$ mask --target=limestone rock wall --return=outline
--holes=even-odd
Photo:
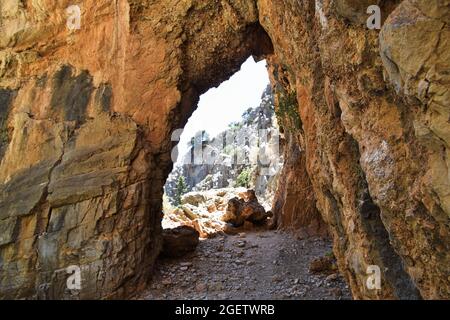
[[[249,55],[268,58],[274,90],[280,92],[277,109],[292,131],[289,150],[300,150],[303,158],[295,163],[295,152],[285,154],[298,171],[284,171],[293,178],[307,174],[314,197],[290,197],[280,203],[287,208],[316,207],[321,217],[332,236],[340,270],[348,280],[355,298],[450,298],[449,155],[449,12],[449,0],[378,1],[384,21],[382,32],[365,27],[367,1],[335,0],[147,0],[81,1],[81,30],[69,30],[66,25],[68,1],[45,0],[34,2],[11,0],[0,3],[0,298],[109,298],[130,296],[144,286],[161,246],[161,207],[164,182],[171,169],[171,130],[182,127],[193,111],[200,94],[229,77]],[[73,293],[66,289],[66,268],[72,264],[82,267],[82,290]],[[368,265],[380,265],[382,272],[382,290],[370,290],[365,286]],[[297,223],[304,217],[297,213],[291,223]]]
[[[260,106],[250,108],[243,113],[241,121],[230,124],[228,128],[214,137],[204,136],[200,139],[200,132],[193,137],[197,140],[181,158],[176,163],[165,184],[165,194],[173,204],[176,195],[178,179],[183,176],[185,180],[188,192],[193,191],[207,191],[211,189],[218,189],[238,187],[244,187],[238,184],[238,179],[241,173],[249,172],[249,185],[245,187],[255,190],[259,200],[271,206],[273,195],[278,185],[277,181],[283,164],[282,151],[282,143],[280,143],[278,125],[274,110],[274,100],[271,87],[269,84],[262,94]],[[207,163],[195,163],[195,148],[200,146],[200,140],[202,140],[202,150],[204,154],[217,155],[214,160]],[[259,137],[260,130],[264,130],[266,138],[250,142],[248,149],[244,149],[246,137]],[[270,163],[258,163],[254,157],[260,153],[262,148]],[[237,157],[248,160],[246,163],[238,163]]]
[[[25,3],[19,0],[1,2],[0,79],[1,124],[0,207],[0,297],[5,298],[109,298],[130,296],[145,285],[161,246],[161,209],[164,183],[171,168],[171,130],[182,126],[193,111],[200,93],[230,76],[250,54],[270,50],[270,40],[259,25],[256,3],[247,1],[81,1],[81,29],[68,30],[66,10],[72,3],[68,1],[44,1]],[[66,267],[79,266],[82,272],[82,290],[71,293],[66,287]]]
[[[274,216],[272,224],[273,228],[292,231],[296,233],[301,237],[315,236],[328,237],[328,228],[316,207],[316,200],[311,182],[306,169],[306,163],[305,152],[300,148],[295,139],[288,136],[286,140],[285,152],[287,161],[284,164],[278,183],[278,187],[273,200],[272,209]]]

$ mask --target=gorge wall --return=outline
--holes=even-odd
[[[323,220],[334,241],[334,253],[356,299],[426,298],[450,298],[450,148],[450,28],[450,0],[359,0],[149,0],[79,1],[82,13],[80,30],[68,30],[66,8],[77,3],[50,0],[32,1],[11,0],[0,3],[0,298],[113,298],[130,296],[145,286],[161,246],[161,207],[164,183],[171,169],[171,132],[183,126],[194,109],[200,94],[231,76],[250,55],[268,60],[278,113],[292,148],[287,148],[286,162],[294,164],[283,173],[293,183],[294,197],[280,189],[279,208],[305,208],[306,220],[298,210],[280,210],[278,220],[299,226]],[[83,287],[74,293],[66,288],[67,266],[81,266]],[[366,28],[368,5],[379,4],[383,19],[382,31]],[[366,285],[368,265],[379,265],[382,272],[382,290],[369,290]]]
[[[211,138],[207,132],[199,131],[191,139],[188,151],[184,155],[180,155],[172,171],[166,181],[165,188],[165,194],[170,202],[176,204],[175,198],[178,190],[177,185],[181,176],[186,184],[186,192],[207,191],[211,189],[234,188],[242,187],[255,190],[260,201],[264,199],[269,207],[272,202],[274,193],[277,188],[279,175],[283,166],[282,147],[278,126],[278,121],[274,111],[275,107],[271,86],[269,85],[262,93],[260,106],[249,108],[242,114],[242,119],[229,124],[227,129]],[[211,158],[202,162],[195,159],[204,155]]]

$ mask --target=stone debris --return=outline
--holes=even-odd
[[[325,256],[331,249],[331,243],[327,240],[319,240],[311,239],[297,240],[294,235],[264,231],[265,233],[255,232],[246,233],[245,241],[239,235],[218,237],[201,241],[196,251],[188,254],[180,260],[163,258],[158,261],[152,284],[148,290],[140,299],[236,299],[244,300],[265,299],[351,299],[348,287],[343,278],[336,272],[330,275],[314,274],[309,272],[309,263],[319,257]],[[245,250],[236,244],[245,244]],[[221,251],[216,250],[221,247]]]
[[[183,267],[191,267],[193,264],[190,262],[183,262],[179,264]]]
[[[236,247],[240,248],[244,248],[246,245],[246,241],[237,241],[235,245]]]
[[[179,208],[174,208],[172,212],[165,212],[162,224],[164,228],[172,228],[183,225],[194,228],[199,234],[200,238],[211,238],[224,233],[231,235],[239,235],[240,238],[245,238],[246,233],[242,231],[249,231],[265,227],[267,220],[271,215],[271,212],[266,212],[263,206],[259,203],[254,191],[241,188],[229,188],[200,192],[192,192],[183,196],[182,203]]]
[[[315,258],[313,261],[311,261],[309,269],[311,273],[316,273],[329,274],[335,272],[337,269],[333,258],[326,256],[324,257]]]
[[[328,276],[327,276],[326,280],[329,281],[335,281],[337,280],[339,275],[335,273],[330,275]]]

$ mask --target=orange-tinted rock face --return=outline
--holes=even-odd
[[[144,286],[161,246],[161,216],[162,188],[171,167],[171,131],[182,126],[193,111],[199,95],[229,77],[250,54],[268,58],[273,86],[279,96],[277,110],[288,131],[287,166],[280,181],[293,181],[293,186],[283,185],[279,193],[279,223],[299,228],[325,224],[334,241],[334,249],[341,272],[346,276],[355,298],[450,298],[449,154],[450,127],[449,120],[449,3],[445,0],[380,1],[384,25],[381,32],[365,27],[366,12],[360,1],[221,0],[207,1],[144,0],[82,1],[80,30],[68,30],[66,11],[71,2],[46,0],[24,4],[20,0],[10,0],[0,6],[0,297],[71,298],[111,298],[131,295]],[[75,294],[66,289],[67,266],[81,266],[82,288]],[[382,273],[382,290],[370,290],[366,284],[368,266],[378,265]],[[301,193],[303,185],[312,192]]]

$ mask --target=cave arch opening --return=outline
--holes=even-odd
[[[298,298],[305,294],[300,288],[301,282],[298,277],[313,278],[308,273],[310,261],[316,257],[317,253],[328,254],[332,251],[331,241],[323,236],[298,241],[296,232],[279,232],[274,230],[282,220],[276,220],[272,212],[284,165],[284,155],[285,147],[284,134],[280,129],[276,112],[276,94],[270,82],[267,62],[264,58],[257,63],[251,55],[230,79],[202,95],[199,103],[183,130],[174,130],[172,140],[177,146],[172,152],[173,169],[165,183],[162,209],[163,247],[154,269],[151,284],[145,295],[150,299],[220,298],[269,299],[283,294],[283,289],[295,284],[289,297]],[[311,295],[319,297],[333,296],[327,291],[319,288],[311,291]],[[343,280],[339,279],[334,285],[342,287],[345,298],[351,297]],[[287,205],[275,210],[294,212],[302,209],[298,206]],[[289,166],[299,166],[304,169],[303,156]],[[284,198],[292,198],[297,189],[293,189],[293,193],[282,191]],[[297,216],[289,216],[284,222],[289,225]],[[278,289],[272,288],[276,282]]]
[[[230,199],[225,199],[224,195],[213,195],[209,205],[205,205],[208,201],[203,195],[190,197],[186,202],[187,208],[181,207],[182,197],[175,206],[168,198],[166,178],[170,181],[170,172],[178,169],[174,164],[179,157],[176,151],[166,149],[162,162],[166,187],[159,189],[153,208],[156,214],[175,211],[184,216],[184,221],[172,221],[168,215],[161,215],[162,250],[153,268],[151,285],[146,294],[146,298],[217,298],[221,299],[236,298],[248,299],[250,293],[255,299],[272,298],[291,285],[301,286],[300,276],[312,282],[314,277],[309,274],[309,263],[319,255],[331,254],[332,246],[325,225],[316,207],[310,181],[306,170],[305,151],[298,148],[291,136],[290,145],[286,145],[286,128],[282,128],[282,145],[275,157],[279,163],[285,151],[299,155],[290,159],[288,172],[283,172],[285,164],[279,167],[279,175],[286,178],[281,184],[273,183],[275,197],[266,202],[264,220],[269,223],[258,230],[258,224],[252,224],[253,230],[247,232],[241,220],[237,226],[219,221],[220,227],[228,228],[228,234],[222,230],[216,231],[209,221],[202,225],[202,214],[195,214],[195,208],[199,201],[203,203],[205,215],[211,215],[210,211],[218,210],[225,216],[230,201],[232,210],[253,198],[253,193],[231,194]],[[201,155],[212,155],[207,145],[212,135],[205,135],[202,127],[191,130],[191,136],[179,143],[182,130],[191,115],[195,115],[200,95],[232,76],[250,56],[264,65],[265,58],[274,97],[266,98],[267,102],[274,110],[280,98],[292,102],[288,105],[293,109],[298,109],[294,83],[295,79],[289,79],[287,66],[276,59],[272,40],[261,25],[254,23],[234,34],[226,44],[197,40],[195,34],[184,49],[181,80],[178,87],[182,98],[171,116],[172,148],[178,144],[188,152],[180,152],[181,157],[189,160],[188,168],[196,178],[200,171],[200,176],[205,179],[205,172],[201,170],[195,173],[196,144]],[[333,294],[320,288],[311,291],[308,295],[331,298]],[[332,284],[340,287],[344,297],[349,298],[350,294],[343,278]],[[302,232],[279,232],[272,229],[284,229],[302,227]],[[306,293],[295,289],[291,295],[298,298]],[[208,241],[198,241],[197,235],[192,236],[192,229]],[[236,180],[244,170],[237,164],[240,169],[233,175]],[[172,189],[177,189],[178,179],[172,179]],[[279,289],[273,290],[273,283],[279,283]],[[233,296],[222,295],[227,291],[234,292]],[[273,115],[273,121],[278,122],[281,117]],[[216,203],[214,197],[222,199],[221,203]],[[196,286],[194,292],[188,290],[192,285]],[[189,187],[199,182],[193,179]],[[244,139],[243,145],[252,145]],[[260,98],[262,89],[255,94]],[[201,161],[198,168],[205,168]],[[185,189],[180,181],[180,190]],[[240,199],[232,202],[233,196]],[[213,106],[209,106],[208,110],[214,110]],[[280,273],[285,276],[279,280]],[[305,198],[309,205],[305,207]],[[237,276],[237,270],[243,271]],[[204,45],[213,47],[205,49]],[[261,275],[255,278],[252,274]]]
[[[290,168],[309,168],[307,173],[290,171],[280,208],[284,213],[299,211],[292,200],[300,197],[294,179],[309,174],[320,211],[333,232],[337,256],[357,298],[386,298],[407,296],[410,290],[396,273],[404,269],[426,298],[448,297],[445,251],[448,239],[444,181],[446,167],[441,143],[436,147],[434,139],[447,129],[435,112],[419,112],[430,102],[445,103],[438,96],[435,80],[445,71],[445,42],[441,43],[416,77],[399,72],[422,60],[435,45],[424,41],[420,51],[416,39],[439,39],[444,29],[435,26],[442,22],[441,6],[431,2],[427,10],[417,1],[393,1],[381,4],[384,26],[380,32],[365,29],[366,11],[354,1],[335,1],[338,6],[288,1],[153,1],[146,4],[136,1],[124,1],[114,7],[101,6],[102,19],[95,19],[98,6],[85,7],[85,18],[98,23],[72,33],[68,42],[60,21],[42,20],[37,28],[52,27],[37,38],[33,27],[5,37],[6,59],[16,63],[7,63],[2,84],[4,110],[4,141],[9,162],[2,159],[2,199],[3,227],[1,276],[0,296],[25,297],[33,295],[36,288],[55,297],[65,297],[62,278],[54,276],[69,263],[92,268],[86,276],[91,282],[82,293],[83,297],[114,297],[135,291],[135,284],[148,275],[159,252],[162,188],[170,167],[170,131],[190,114],[200,93],[227,77],[249,54],[269,54],[262,42],[271,43],[263,28],[272,38],[276,53],[269,59],[291,69],[295,95],[300,105],[306,147],[293,143],[289,155],[299,154]],[[387,286],[382,292],[369,292],[364,289],[366,266],[378,264],[384,272]],[[24,6],[19,16],[14,15],[3,21],[15,31],[16,18],[36,21],[33,6]],[[409,80],[419,81],[419,92],[409,90]],[[423,77],[426,86],[434,87],[425,98],[422,94]],[[423,24],[433,26],[424,34]]]
[[[273,197],[276,190],[278,178],[282,167],[282,156],[280,146],[280,134],[275,111],[275,102],[265,59],[256,62],[251,55],[242,65],[240,70],[216,88],[211,89],[201,96],[196,109],[183,129],[175,130],[172,135],[172,141],[177,144],[171,154],[174,166],[164,186],[163,207],[164,217],[162,223],[164,229],[185,225],[195,227],[203,239],[224,229],[226,222],[221,218],[226,211],[229,200],[235,197],[244,197],[243,193],[248,190],[253,190],[269,216]],[[242,221],[233,221],[232,225],[242,225]]]

